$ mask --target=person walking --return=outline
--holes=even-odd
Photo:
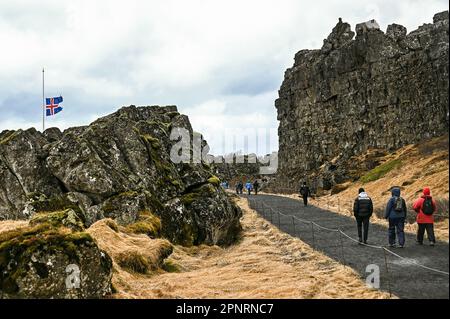
[[[353,210],[354,214],[357,224],[357,228],[359,240],[360,243],[364,242],[364,244],[367,244],[370,217],[372,216],[373,212],[373,203],[371,199],[362,187],[358,191],[358,197],[354,200]]]
[[[430,246],[434,246],[436,242],[434,231],[434,217],[433,215],[436,211],[437,206],[435,201],[432,197],[430,193],[430,188],[424,187],[422,196],[415,201],[412,208],[417,212],[416,220],[418,225],[417,238],[416,240],[419,245],[422,245],[424,237],[425,231],[427,232],[427,236]]]
[[[258,180],[255,180],[253,184],[253,187],[255,195],[257,195],[259,187],[259,184]]]
[[[243,194],[243,187],[244,189],[243,183],[244,182],[240,181],[236,184],[236,193],[239,194]]]
[[[253,184],[249,181],[248,180],[245,186],[247,190],[249,196],[250,194],[251,196],[252,185]]]
[[[396,241],[396,234],[398,238],[399,247],[403,248],[405,244],[405,240],[404,227],[405,222],[407,213],[407,208],[405,200],[400,196],[401,192],[400,188],[394,187],[391,191],[392,196],[389,200],[386,207],[385,213],[385,217],[389,222],[389,247],[395,247]]]
[[[300,188],[299,192],[302,198],[303,198],[304,206],[306,207],[308,204],[308,196],[310,196],[310,190],[306,183],[307,182],[303,182],[303,184]]]

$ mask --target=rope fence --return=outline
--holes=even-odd
[[[277,226],[281,231],[281,218],[282,216],[291,220],[293,232],[295,236],[303,223],[306,230],[311,232],[311,237],[312,247],[317,250],[320,250],[318,243],[321,239],[319,235],[319,231],[323,231],[331,233],[339,233],[339,241],[337,246],[324,246],[320,248],[340,248],[340,259],[345,268],[347,264],[345,254],[343,239],[346,238],[354,242],[366,247],[382,251],[383,253],[387,277],[389,294],[391,294],[391,281],[387,255],[389,254],[410,264],[435,273],[440,275],[449,276],[449,272],[444,271],[423,265],[411,259],[401,256],[384,246],[380,246],[363,243],[349,235],[339,228],[329,228],[312,221],[300,218],[296,216],[283,214],[277,209],[275,209],[262,201],[259,202],[254,199],[247,198],[251,208],[260,212],[266,220],[270,220],[271,223]],[[282,207],[292,209],[292,206],[284,206]]]
[[[316,202],[319,204],[324,204],[322,205],[318,205],[322,208],[329,210],[332,208],[336,209],[340,213],[347,214],[352,217],[353,213],[352,209],[353,207],[353,200],[344,200],[337,196],[337,199],[333,204],[329,197],[326,199],[325,203]],[[444,213],[434,213],[433,216],[437,217],[438,220],[449,219],[449,206],[448,199],[441,198],[436,199],[437,212],[446,212]],[[270,191],[275,194],[290,195],[299,195],[298,191],[291,188],[277,188],[276,190],[274,189]],[[413,207],[408,207],[408,216],[415,216],[416,212],[411,208]],[[312,200],[316,197],[311,196]]]

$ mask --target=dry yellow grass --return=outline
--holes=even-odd
[[[190,247],[174,246],[172,255],[165,260],[177,266],[179,272],[167,272],[160,268],[170,246],[165,239],[152,239],[145,235],[124,234],[108,220],[98,221],[87,230],[102,249],[106,251],[113,259],[113,284],[116,291],[112,298],[362,298],[367,299],[390,298],[387,293],[368,288],[358,274],[351,269],[314,250],[302,241],[282,232],[257,215],[257,213],[249,208],[245,199],[237,199],[237,203],[243,210],[242,224],[243,228],[242,237],[238,243],[229,247],[208,246],[204,245]],[[117,259],[126,252],[132,252],[145,257],[154,267],[148,274],[139,274],[119,266]],[[26,226],[27,222],[2,221],[0,225],[0,231]]]
[[[243,232],[241,241],[230,247],[207,246],[187,247],[175,246],[173,254],[167,259],[179,266],[180,272],[170,273],[159,270],[149,275],[133,274],[119,268],[114,273],[113,282],[117,291],[114,298],[370,298],[388,298],[388,294],[367,288],[361,278],[352,270],[315,251],[310,247],[299,240],[281,232],[258,216],[253,210],[249,209],[245,200],[241,199],[237,202],[243,209]],[[108,246],[116,245],[114,240],[109,243],[103,242]]]
[[[3,232],[22,227],[28,226],[29,222],[27,221],[6,220],[5,220],[4,221],[0,221],[0,232]]]
[[[147,235],[141,234],[129,234],[122,232],[116,230],[119,229],[113,220],[109,219],[105,219],[98,221],[86,230],[95,240],[100,248],[108,253],[108,254],[113,260],[113,266],[115,271],[121,271],[122,269],[119,265],[123,256],[140,256],[145,259],[151,269],[157,269],[161,267],[164,260],[172,251],[172,245],[167,240],[161,239],[150,239]]]

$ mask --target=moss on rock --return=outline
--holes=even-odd
[[[208,183],[212,184],[216,186],[220,186],[220,179],[216,176],[215,175],[211,176],[208,180]]]
[[[51,212],[41,212],[34,215],[30,221],[30,225],[34,225],[46,223],[56,227],[64,226],[69,228],[75,231],[81,231],[85,229],[85,222],[82,214],[78,213],[72,209],[66,209],[66,210]]]
[[[95,263],[99,269],[90,269],[93,273],[98,272],[110,279],[112,263],[110,258],[106,255],[101,253],[90,235],[84,232],[73,232],[69,229],[64,227],[56,227],[48,222],[0,233],[0,291],[9,296],[32,297],[56,297],[68,297],[64,279],[67,275],[65,267],[70,264],[93,267],[92,260],[97,259]],[[108,283],[102,282],[94,284],[90,281],[87,285],[97,285],[104,288],[104,292],[110,289]],[[89,293],[83,289],[93,288],[91,286],[82,288],[79,293]],[[93,296],[98,297],[98,291],[91,291]],[[106,278],[98,278],[99,281]]]
[[[210,197],[213,193],[214,195],[215,189],[213,185],[212,187],[212,183],[206,183],[208,184],[203,184],[187,193],[183,194],[180,199],[183,204],[188,205],[192,204],[194,202],[198,199],[204,197]]]
[[[125,227],[125,230],[130,233],[141,234],[145,234],[152,238],[160,237],[161,233],[161,222],[160,218],[148,211],[144,211],[139,213],[138,220],[134,223],[130,224]]]
[[[44,195],[34,193],[27,196],[32,200],[31,205],[36,212],[48,212],[59,211],[69,209],[71,209],[81,214],[81,210],[78,205],[68,199],[66,195],[61,195],[55,196],[48,198]]]

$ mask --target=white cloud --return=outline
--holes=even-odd
[[[88,124],[95,115],[112,112],[122,105],[177,104],[182,111],[189,115],[195,129],[211,139],[210,143],[215,147],[212,136],[224,128],[248,126],[259,127],[277,127],[274,102],[286,68],[291,66],[295,52],[305,48],[319,48],[340,16],[352,25],[373,18],[377,19],[383,29],[393,22],[405,25],[409,31],[426,22],[431,22],[434,13],[448,9],[448,1],[438,0],[423,1],[415,0],[388,1],[324,0],[307,1],[285,0],[242,1],[234,0],[225,1],[193,0],[143,1],[133,0],[121,1],[103,0],[99,1],[13,0],[0,2],[0,116],[0,129],[24,127],[32,125],[40,129],[41,69],[46,68],[46,91],[49,95],[62,93],[65,97],[65,111],[49,121],[59,126]]]

